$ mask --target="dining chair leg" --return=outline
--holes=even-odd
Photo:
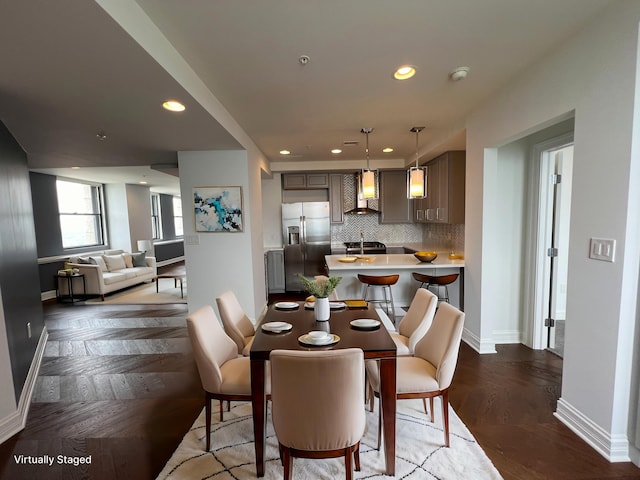
[[[352,452],[351,447],[348,447],[344,449],[345,462],[346,480],[352,480],[353,474],[352,456]]]
[[[219,410],[220,420],[221,422],[224,421],[223,414],[223,406],[224,402],[223,400],[219,400]]]
[[[382,426],[382,406],[380,401],[378,407],[379,412],[378,419],[378,424],[377,445],[377,450],[380,450],[381,446]]]
[[[206,391],[205,393],[205,417],[206,417],[205,421],[206,429],[206,451],[208,452],[210,448],[210,440],[211,422],[212,408],[211,403],[212,399]]]
[[[360,443],[359,441],[353,448],[353,454],[355,466],[355,471],[360,471],[361,469],[359,453],[359,449]]]
[[[427,415],[430,413],[427,411],[426,398],[423,397],[422,399],[423,403],[424,410],[426,415]]]
[[[284,447],[283,450],[284,472],[284,480],[290,480],[292,477],[293,458],[292,457],[289,448]]]
[[[369,409],[370,412],[373,412],[374,408],[374,404],[375,398],[373,388],[369,382],[368,387]]]
[[[433,424],[435,420],[434,401],[434,397],[430,397],[430,413],[431,421]]]
[[[448,392],[448,388],[442,392],[443,423],[444,425],[445,442],[445,446],[448,447],[450,446],[449,435],[449,413]]]

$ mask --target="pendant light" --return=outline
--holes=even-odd
[[[362,169],[359,181],[358,196],[360,200],[372,200],[378,198],[378,171],[370,169],[369,164],[369,135],[373,130],[373,128],[364,128],[360,131],[366,135],[366,169]]]
[[[407,198],[412,199],[420,199],[426,197],[427,193],[426,188],[426,167],[419,167],[419,145],[418,141],[419,133],[426,127],[414,127],[409,130],[416,134],[416,163],[415,167],[411,167],[407,172]]]

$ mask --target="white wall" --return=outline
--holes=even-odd
[[[149,187],[138,185],[131,185],[127,184],[126,189],[129,219],[129,240],[130,246],[124,250],[131,251],[137,251],[137,240],[148,240],[152,239],[150,192]]]
[[[183,213],[186,267],[188,290],[188,305],[190,313],[206,304],[213,305],[216,310],[215,298],[229,289],[233,291],[248,316],[254,320],[265,302],[264,271],[263,249],[261,244],[258,252],[253,249],[252,233],[256,229],[251,225],[252,209],[251,191],[247,155],[245,151],[212,151],[208,152],[179,152],[180,185]],[[193,187],[200,186],[242,186],[243,204],[243,231],[230,233],[224,232],[196,232],[194,220]],[[258,278],[262,284],[262,291],[256,289],[254,277]],[[254,295],[260,298],[257,309]],[[260,218],[260,212],[256,215]]]
[[[638,32],[640,1],[616,2],[593,23],[526,71],[475,111],[467,120],[466,275],[466,327],[483,348],[490,346],[493,331],[503,320],[504,312],[497,306],[511,293],[500,275],[511,267],[500,255],[500,229],[493,213],[499,198],[496,148],[548,125],[575,109],[575,145],[567,305],[567,323],[562,393],[557,416],[612,461],[628,459],[627,427],[630,404],[632,345],[636,320],[636,303],[640,241],[637,218],[629,213],[629,198],[637,199],[640,186],[639,157],[632,154],[632,145],[636,145],[637,125],[634,120]],[[589,238],[595,236],[617,239],[616,263],[598,262],[587,258]]]
[[[107,219],[109,244],[112,249],[120,249],[130,251],[129,213],[128,208],[126,188],[126,184],[107,184],[105,187],[105,198],[107,213]]]

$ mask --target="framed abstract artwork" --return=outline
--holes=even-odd
[[[198,232],[243,232],[242,214],[242,189],[238,186],[234,186],[214,187],[208,186],[206,187],[193,187],[193,193],[195,220],[195,230]]]

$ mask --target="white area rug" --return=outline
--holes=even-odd
[[[450,449],[443,446],[444,436],[441,426],[441,403],[435,399],[436,421],[432,424],[424,413],[421,400],[403,400],[398,402],[397,424],[396,463],[395,478],[416,480],[431,479],[445,480],[450,479],[478,480],[502,478],[456,413],[450,408]],[[250,403],[232,403],[232,412],[225,412],[225,422],[219,423],[217,413],[212,417],[212,447],[210,452],[205,452],[205,422],[203,410],[159,475],[157,479],[234,479],[243,480],[256,478],[252,420]],[[354,479],[392,479],[384,473],[385,466],[383,450],[375,450],[378,418],[377,409],[373,413],[367,412],[367,428],[360,447],[361,472],[354,472]],[[295,458],[293,466],[293,477],[297,479],[332,480],[345,477],[344,458],[317,460]],[[283,479],[283,469],[278,455],[277,440],[274,434],[269,415],[267,425],[267,443],[264,480]],[[213,402],[213,410],[217,412],[217,402]]]
[[[99,297],[85,301],[85,304],[89,305],[94,304],[98,305],[121,304],[160,304],[187,303],[187,294],[186,281],[183,280],[184,285],[183,289],[185,298],[181,298],[180,287],[179,281],[177,287],[174,287],[174,279],[162,278],[158,286],[158,293],[156,293],[156,283],[154,282],[141,284],[141,285],[129,288],[120,292],[116,292],[106,295],[104,303]]]

